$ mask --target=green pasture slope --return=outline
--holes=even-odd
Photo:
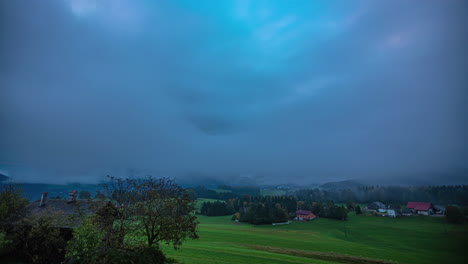
[[[318,219],[310,222],[302,223],[294,222],[289,225],[276,226],[268,225],[257,226],[230,221],[231,216],[213,217],[199,216],[199,239],[186,242],[178,252],[164,245],[163,249],[169,256],[185,264],[233,263],[237,264],[244,263],[376,263],[468,263],[468,225],[445,225],[441,218],[419,216],[395,219],[371,216],[355,216],[351,214],[347,222],[325,219]],[[345,237],[345,227],[348,233]]]

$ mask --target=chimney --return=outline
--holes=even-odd
[[[74,191],[69,192],[69,197],[67,202],[71,203],[76,201],[77,193],[78,192],[74,190]]]
[[[42,207],[46,205],[46,201],[48,193],[46,192],[42,192],[41,196],[40,203],[39,207]]]

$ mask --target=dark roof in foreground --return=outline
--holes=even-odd
[[[46,204],[41,207],[39,205],[41,200],[37,200],[29,204],[26,209],[28,210],[28,217],[43,216],[53,216],[56,220],[56,225],[62,227],[69,227],[77,225],[79,222],[79,216],[89,214],[94,212],[107,203],[102,200],[82,200],[80,199],[73,202],[63,199],[47,199]]]

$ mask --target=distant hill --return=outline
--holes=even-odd
[[[0,182],[9,180],[11,178],[5,175],[0,173]]]
[[[100,188],[97,184],[83,184],[75,183],[63,185],[53,184],[24,183],[16,183],[18,187],[22,190],[22,194],[24,195],[26,199],[32,201],[36,200],[40,198],[42,192],[48,192],[48,198],[54,198],[59,197],[65,200],[68,196],[68,194],[71,190],[75,190],[79,192],[85,190],[90,192],[93,197]],[[0,180],[0,185],[2,183]]]
[[[346,181],[329,182],[324,184],[320,186],[320,188],[327,189],[345,189],[356,188],[364,185],[354,180],[344,180]]]

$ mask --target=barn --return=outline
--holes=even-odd
[[[374,202],[373,202],[369,204],[368,205],[368,206],[364,208],[365,211],[372,212],[378,212],[382,213],[385,212],[387,207],[382,203],[378,201]]]
[[[296,217],[295,219],[299,221],[308,221],[316,218],[315,213],[314,215],[311,211],[301,210],[297,210],[296,213]]]
[[[433,214],[434,212],[434,208],[432,204],[431,203],[419,202],[408,202],[406,208],[412,210],[414,214],[427,215]]]

